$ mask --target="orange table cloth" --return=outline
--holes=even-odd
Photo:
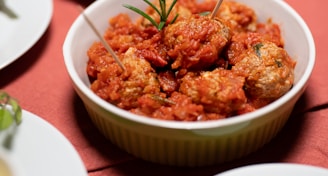
[[[301,1],[297,0],[286,0],[305,20],[313,34],[315,40],[317,53],[317,61],[309,85],[304,94],[298,102],[290,119],[278,136],[257,152],[235,161],[223,164],[205,167],[193,168],[185,168],[165,166],[141,160],[121,150],[103,137],[91,122],[81,101],[74,91],[63,61],[62,46],[69,28],[78,15],[77,5],[86,6],[93,2],[90,0],[54,0],[53,18],[46,32],[36,44],[26,53],[16,61],[0,71],[0,87],[19,100],[22,108],[43,118],[53,125],[68,138],[80,155],[90,176],[121,175],[180,175],[184,174],[193,175],[213,175],[229,169],[246,165],[260,163],[277,162],[300,163],[328,168],[328,84],[327,77],[328,71],[327,67],[328,63],[327,54],[328,38],[325,34],[328,30],[328,25],[326,21],[328,1],[324,0]]]

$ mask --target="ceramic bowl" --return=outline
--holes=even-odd
[[[262,22],[270,18],[280,25],[285,42],[285,48],[288,52],[297,62],[295,70],[295,82],[293,88],[286,94],[274,102],[253,112],[227,119],[202,122],[180,122],[159,120],[136,115],[121,109],[103,100],[93,93],[90,88],[90,82],[86,73],[87,57],[86,52],[93,42],[99,40],[81,15],[75,20],[67,34],[63,47],[64,61],[75,90],[82,100],[95,126],[113,143],[134,156],[150,161],[167,165],[182,166],[200,166],[218,164],[236,159],[255,151],[271,140],[285,124],[289,117],[295,104],[303,93],[306,87],[315,63],[315,47],[312,35],[307,25],[298,13],[283,0],[263,0],[259,1],[249,0],[235,0],[253,8]],[[127,0],[98,0],[85,9],[85,13],[103,34],[108,26],[108,19],[121,12],[126,12],[132,17],[137,17],[135,13],[123,7],[122,4],[131,4],[143,9],[147,6],[143,1]]]

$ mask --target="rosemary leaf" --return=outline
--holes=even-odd
[[[172,24],[176,21],[177,17],[178,19],[179,14],[176,14],[172,21],[169,23]]]
[[[170,100],[166,98],[164,98],[158,95],[154,95],[150,96],[153,97],[151,98],[157,101],[162,104],[164,104],[175,105],[176,103],[175,102]]]
[[[139,14],[147,19],[157,28],[158,28],[158,25],[154,19],[152,18],[147,14],[141,10],[135,7],[130,5],[124,4],[123,6]]]
[[[157,12],[159,16],[161,16],[161,12],[160,11],[154,4],[147,0],[144,0],[144,2],[145,2],[150,6]]]
[[[160,30],[165,26],[165,22],[163,21],[161,21],[158,26],[159,31]]]
[[[164,22],[167,20],[166,5],[166,0],[160,0],[160,6],[162,14],[161,16],[160,14],[161,20],[161,22],[165,21]]]
[[[206,16],[212,13],[210,11],[206,11],[204,12],[199,13],[200,16]]]
[[[166,8],[166,0],[159,0],[159,8],[157,7],[152,3],[148,0],[142,0],[145,2],[152,8],[153,8],[160,17],[160,21],[158,24],[155,19],[154,19],[149,15],[145,12],[133,6],[125,4],[123,6],[137,13],[145,18],[151,22],[151,24],[155,26],[159,31],[163,29],[167,23],[168,17],[174,6],[177,2],[177,0],[173,0],[173,1],[168,10],[168,12]],[[171,24],[177,20],[178,14],[176,14],[174,18],[170,23]]]
[[[174,0],[170,6],[168,12],[167,10],[167,14],[171,14],[170,13],[177,2],[177,0]],[[177,18],[178,13],[176,16]]]
[[[254,44],[253,48],[255,51],[256,55],[260,58],[261,58],[261,54],[260,49],[263,45],[262,43],[259,43],[255,45]]]

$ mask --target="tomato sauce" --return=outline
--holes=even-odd
[[[92,83],[91,89],[104,100],[130,112],[152,118],[179,121],[203,121],[227,118],[254,111],[276,100],[291,89],[294,79],[294,69],[296,62],[290,57],[285,49],[279,26],[269,19],[264,23],[257,22],[256,12],[246,5],[232,1],[224,1],[214,19],[207,15],[215,6],[217,0],[207,0],[200,2],[193,0],[180,0],[174,7],[163,29],[159,30],[143,17],[133,22],[127,14],[119,14],[109,19],[109,26],[104,35],[105,39],[112,48],[124,66],[125,70],[120,67],[100,42],[93,43],[87,52],[89,58],[86,70]],[[159,23],[160,19],[156,11],[149,7],[144,11]],[[179,14],[178,18],[171,24],[175,14]],[[172,2],[167,0],[168,5]]]

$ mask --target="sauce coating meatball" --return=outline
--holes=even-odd
[[[222,115],[229,116],[234,112],[242,108],[242,107],[247,101],[243,88],[245,80],[245,78],[236,74],[230,70],[216,69],[212,71],[201,72],[200,75],[190,72],[182,78],[182,82],[180,88],[180,92],[192,98],[195,103],[202,104],[207,111],[217,113]]]
[[[252,97],[255,97],[259,99],[266,99],[272,101],[280,97],[284,94],[291,89],[294,79],[294,71],[295,63],[290,57],[284,49],[271,42],[266,41],[254,44],[251,48],[248,49],[238,56],[239,60],[232,68],[232,71],[236,72],[239,75],[244,76],[246,80],[244,88],[246,93]]]
[[[135,55],[136,49],[131,47],[121,58],[122,63],[125,67],[127,71],[123,71],[118,64],[114,63],[108,65],[107,68],[101,70],[97,75],[97,79],[92,83],[91,88],[97,95],[106,100],[116,105],[121,108],[125,109],[129,109],[134,108],[138,106],[137,99],[144,94],[159,94],[160,88],[158,81],[156,77],[156,72],[146,60],[139,58]]]
[[[233,33],[236,33],[244,31],[254,31],[256,30],[256,26],[258,23],[256,14],[254,10],[248,6],[242,3],[237,2],[230,0],[224,0],[221,5],[216,15],[216,17],[217,17],[227,22]],[[205,0],[195,5],[193,5],[197,7],[193,10],[193,13],[196,13],[211,12],[218,1],[219,0]]]
[[[193,15],[192,17],[184,20],[177,21],[177,22],[166,27],[164,31],[164,44],[167,46],[168,50],[167,54],[174,60],[171,66],[172,69],[177,69],[179,68],[195,70],[200,70],[208,67],[214,64],[217,60],[219,55],[230,39],[230,30],[223,22],[218,19],[212,19],[207,16]]]
[[[251,31],[256,31],[257,17],[253,9],[241,3],[232,1],[223,1],[223,2],[217,14],[217,17],[229,22],[230,26],[234,32]]]

